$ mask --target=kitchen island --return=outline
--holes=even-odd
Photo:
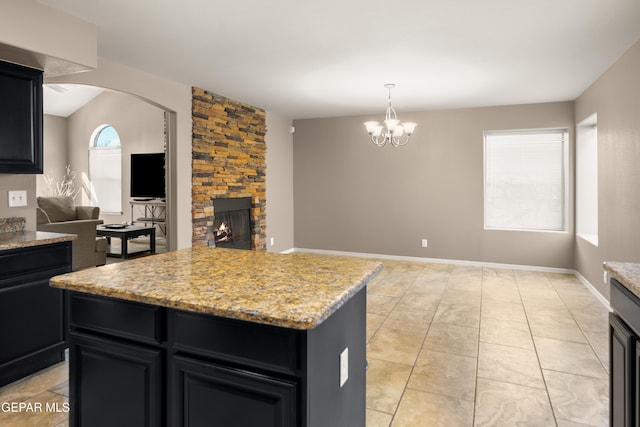
[[[50,285],[69,290],[70,398],[72,426],[201,426],[365,426],[366,336],[366,284],[383,268],[379,262],[354,258],[295,253],[290,255],[206,247],[190,248],[54,277]]]

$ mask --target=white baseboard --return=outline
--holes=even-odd
[[[574,273],[579,280],[584,284],[587,289],[591,291],[594,296],[600,301],[607,310],[611,312],[612,310],[610,303],[607,298],[602,295],[593,284],[592,284],[582,275],[578,271],[574,271]]]
[[[287,253],[298,252],[302,252],[335,255],[350,256],[381,259],[386,259],[400,261],[406,261],[457,265],[494,268],[523,270],[543,272],[572,274],[575,270],[571,269],[535,266],[495,263],[446,259],[403,256],[376,254],[354,252],[301,248],[294,248]]]
[[[532,271],[553,273],[574,274],[593,295],[602,303],[604,307],[611,311],[609,302],[587,279],[574,269],[546,267],[524,265],[481,262],[458,260],[443,259],[415,257],[375,254],[329,250],[302,248],[292,248],[280,253],[292,253],[296,252],[359,257],[403,261],[446,264],[481,267]]]

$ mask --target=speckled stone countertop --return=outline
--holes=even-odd
[[[604,268],[607,272],[636,296],[640,298],[640,263],[611,262],[604,262]]]
[[[360,258],[331,256],[302,253],[284,254],[206,247],[196,247],[145,257],[57,276],[51,279],[51,286],[69,290],[162,306],[296,329],[311,329],[320,324],[368,283],[383,268],[381,263]]]
[[[47,232],[35,231],[19,231],[17,232],[8,232],[0,233],[0,251],[5,250],[29,247],[74,240],[76,239],[76,234],[68,234]]]

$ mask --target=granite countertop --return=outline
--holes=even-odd
[[[358,258],[299,253],[283,254],[208,247],[196,247],[145,257],[57,276],[51,279],[51,286],[69,290],[162,306],[296,329],[311,329],[320,324],[368,283],[383,268],[380,262]]]
[[[613,277],[637,297],[640,298],[640,263],[611,262],[604,262],[604,269]]]
[[[68,234],[47,232],[35,231],[17,231],[15,232],[4,232],[0,233],[0,251],[5,250],[22,248],[49,244],[75,240],[77,236],[74,234]]]

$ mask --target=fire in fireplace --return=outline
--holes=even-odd
[[[243,198],[215,198],[211,200],[214,208],[213,237],[208,244],[221,247],[240,249],[251,249],[251,197]]]

